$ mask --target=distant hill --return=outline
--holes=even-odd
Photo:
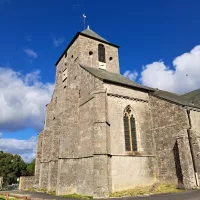
[[[197,105],[200,106],[200,89],[199,89],[192,91],[183,95],[181,95],[186,101]]]

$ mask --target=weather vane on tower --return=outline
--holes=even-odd
[[[85,29],[86,17],[86,15],[85,14],[82,15],[83,17],[84,22],[83,20],[84,25],[84,29]]]

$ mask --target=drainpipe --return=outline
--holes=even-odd
[[[192,145],[191,131],[192,127],[190,115],[190,110],[187,110],[187,114],[189,123],[189,128],[187,129],[188,137],[190,148],[191,153],[192,157],[192,160],[195,174],[196,184],[198,186],[199,186],[199,182],[197,170],[196,160],[194,150],[193,143]]]

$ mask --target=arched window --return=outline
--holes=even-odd
[[[124,126],[125,142],[125,147],[126,151],[137,151],[137,142],[136,133],[135,118],[134,118],[132,110],[130,106],[126,107],[126,108],[124,112]]]
[[[99,44],[98,47],[98,54],[99,62],[104,62],[105,63],[106,62],[105,55],[105,48],[103,44]]]

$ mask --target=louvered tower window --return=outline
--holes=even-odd
[[[132,110],[130,106],[129,106],[125,109],[124,114],[124,127],[125,143],[125,147],[126,151],[137,151],[137,142],[136,133],[135,118],[134,118]]]
[[[98,54],[99,62],[104,62],[105,63],[106,62],[105,55],[105,48],[103,44],[99,44],[98,47]]]

